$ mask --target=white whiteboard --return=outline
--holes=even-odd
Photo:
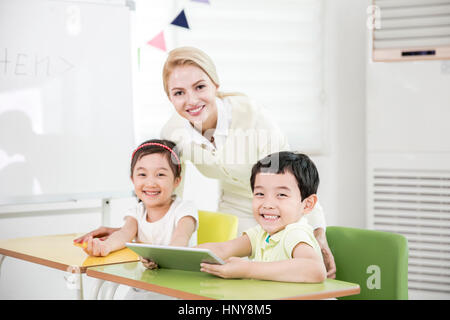
[[[7,203],[9,199],[21,199],[25,201],[42,197],[46,199],[56,196],[125,193],[131,193],[132,188],[129,177],[130,156],[134,145],[131,76],[130,10],[123,1],[0,0],[0,204]]]

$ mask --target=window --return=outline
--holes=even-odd
[[[162,67],[168,53],[145,44],[163,30],[166,43],[167,51],[179,46],[186,45],[198,47],[207,53],[215,61],[221,83],[221,91],[237,91],[245,93],[265,107],[268,113],[279,125],[287,135],[292,148],[306,153],[320,153],[323,149],[324,124],[323,119],[323,8],[322,0],[210,0],[210,5],[193,1],[159,0],[136,0],[134,51],[135,60],[134,95],[137,143],[150,138],[158,137],[161,128],[174,111],[164,92],[162,84]],[[190,30],[169,24],[184,8]]]

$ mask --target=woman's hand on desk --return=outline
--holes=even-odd
[[[74,242],[79,243],[87,242],[90,237],[95,238],[97,238],[101,240],[106,240],[110,235],[119,230],[121,229],[119,228],[114,228],[106,227],[102,226],[80,237],[75,239]]]
[[[86,253],[92,256],[106,256],[112,251],[110,247],[106,241],[103,241],[97,238],[95,238],[89,237],[86,242],[87,242],[87,247],[83,249]]]

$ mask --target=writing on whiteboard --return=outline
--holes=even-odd
[[[7,48],[0,49],[0,75],[15,76],[24,76],[43,77],[41,76],[49,77],[64,74],[75,67],[73,63],[67,59],[61,56],[41,55],[36,53],[26,52],[13,52]]]

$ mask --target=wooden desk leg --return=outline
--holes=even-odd
[[[78,267],[76,265],[75,267],[71,266],[66,271],[70,274],[65,276],[64,275],[65,282],[66,280],[66,285],[69,290],[75,290],[75,295],[76,299],[81,300],[83,300],[83,292],[82,275]]]
[[[95,279],[95,282],[94,287],[92,291],[92,299],[95,300],[99,300],[99,294],[100,290],[105,282],[104,280],[99,279]]]

